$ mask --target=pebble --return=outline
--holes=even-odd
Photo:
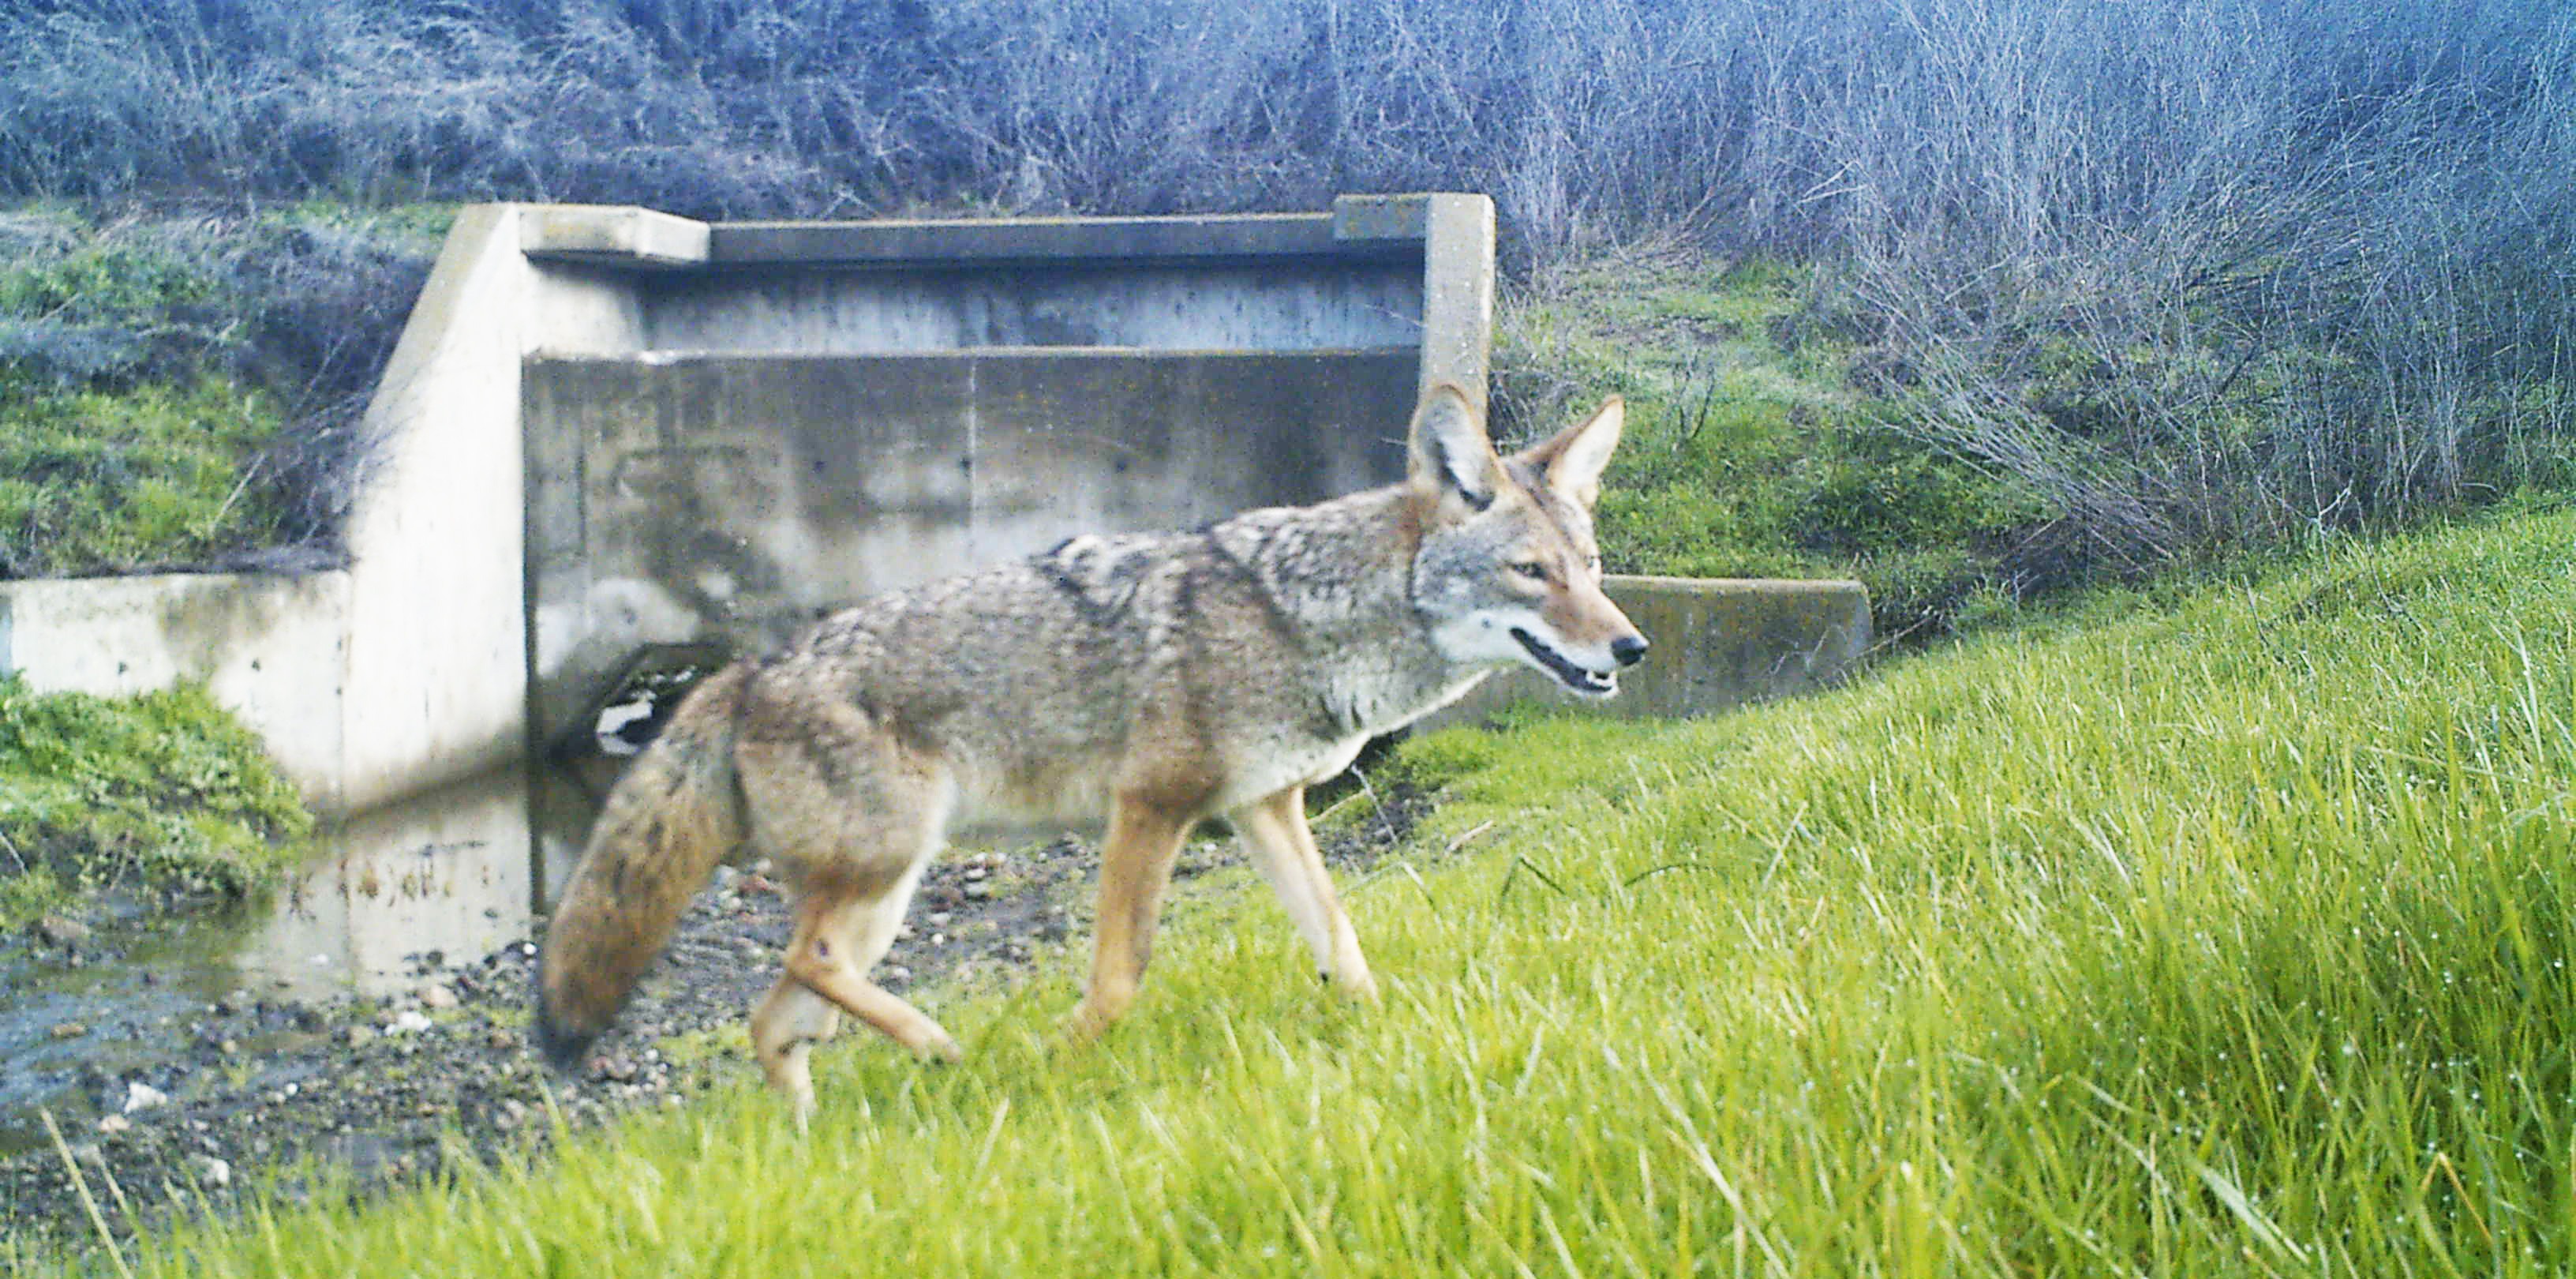
[[[376,1038],[377,1033],[373,1027],[362,1025],[351,1025],[345,1031],[345,1042],[352,1048],[364,1046]]]
[[[385,1029],[386,1034],[395,1035],[421,1032],[430,1030],[434,1023],[425,1013],[417,1010],[406,1009],[395,1016]]]
[[[966,898],[980,900],[990,898],[992,891],[992,885],[988,882],[980,880],[975,880],[964,885],[963,892]]]
[[[93,932],[88,926],[65,916],[48,914],[39,919],[34,927],[38,938],[46,945],[59,948],[68,948],[89,939]]]
[[[190,1160],[200,1184],[217,1189],[229,1187],[232,1176],[232,1168],[228,1161],[217,1157],[201,1155]]]
[[[446,985],[433,983],[422,988],[419,994],[420,1001],[425,1008],[436,1010],[447,1010],[457,1008],[460,1003],[457,993]]]
[[[167,1094],[139,1080],[130,1083],[120,1109],[123,1114],[130,1114],[167,1105],[170,1099]]]
[[[134,1127],[133,1122],[122,1115],[106,1115],[97,1120],[97,1130],[103,1134],[114,1135],[126,1133]]]
[[[49,1035],[56,1040],[65,1040],[85,1036],[90,1031],[86,1024],[74,1021],[58,1023],[49,1029]]]

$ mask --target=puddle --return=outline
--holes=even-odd
[[[22,945],[0,950],[0,1155],[46,1143],[37,1106],[89,1114],[103,1099],[84,1095],[105,1080],[155,1069],[186,1057],[194,1047],[187,1024],[210,1004],[238,990],[257,1001],[285,1004],[353,994],[380,995],[418,986],[433,967],[474,960],[529,934],[536,869],[532,863],[528,784],[524,770],[515,767],[434,791],[355,819],[317,841],[318,853],[296,880],[246,908],[102,927],[83,967],[67,967],[57,954]]]
[[[381,994],[419,983],[421,968],[478,958],[504,943],[528,936],[534,886],[525,771],[513,768],[429,793],[354,819],[337,831],[303,878],[275,900],[228,961],[237,986],[267,998],[280,991],[302,998],[341,993]]]

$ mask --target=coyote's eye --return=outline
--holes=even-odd
[[[1537,561],[1522,561],[1510,565],[1511,571],[1521,577],[1534,581],[1545,581],[1547,574],[1545,565]]]

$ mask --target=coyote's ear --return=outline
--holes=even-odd
[[[1588,510],[1596,504],[1602,475],[1620,439],[1624,421],[1624,400],[1613,395],[1588,419],[1517,455],[1517,460],[1540,472],[1551,489]]]
[[[1412,421],[1409,436],[1409,481],[1416,490],[1446,501],[1455,500],[1469,512],[1490,508],[1508,478],[1488,436],[1481,412],[1462,388],[1443,382],[1426,392]]]

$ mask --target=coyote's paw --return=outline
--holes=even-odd
[[[944,1030],[934,1028],[932,1037],[915,1046],[914,1051],[922,1061],[934,1064],[956,1064],[963,1059],[964,1053],[959,1044]]]
[[[1349,975],[1334,975],[1333,984],[1340,993],[1354,1000],[1373,1006],[1381,1003],[1380,993],[1372,974],[1364,969]]]

